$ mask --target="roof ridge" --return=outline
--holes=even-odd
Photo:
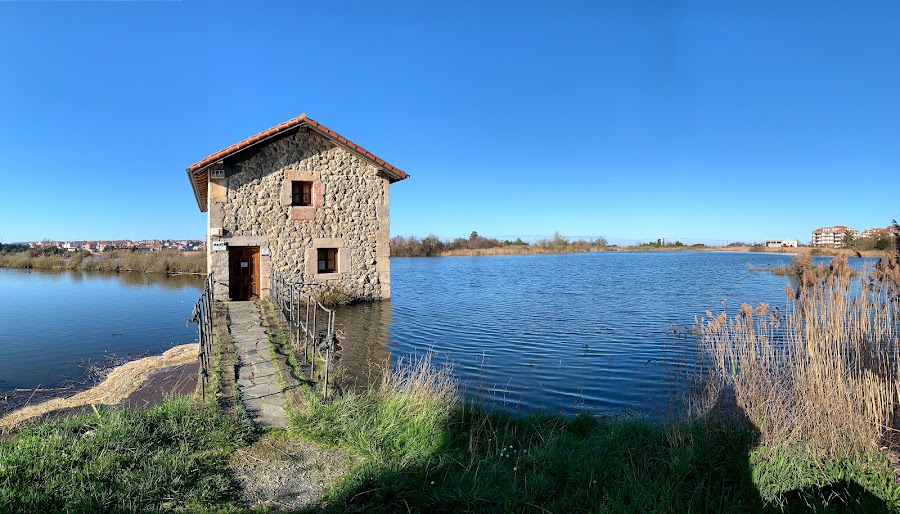
[[[363,148],[320,123],[308,117],[305,112],[300,115],[238,142],[210,155],[191,165],[187,169],[188,173],[197,171],[217,161],[246,149],[256,144],[288,130],[292,129],[305,123],[321,134],[346,147],[351,151],[358,153],[364,158],[383,168],[395,181],[406,179],[409,175]]]

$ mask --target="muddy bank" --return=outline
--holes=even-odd
[[[81,391],[77,385],[30,391],[18,391],[7,393],[0,400],[10,407],[0,420],[0,433],[11,432],[28,420],[49,415],[64,415],[92,405],[124,405],[144,407],[156,404],[166,395],[192,392],[196,387],[197,365],[197,345],[193,343],[173,347],[161,355],[141,358],[123,364],[109,371],[100,383]]]

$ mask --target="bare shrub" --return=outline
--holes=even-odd
[[[795,263],[800,282],[797,289],[786,286],[787,312],[782,313],[762,303],[754,307],[744,304],[736,316],[707,312],[694,326],[701,348],[708,359],[705,394],[698,395],[699,414],[703,415],[724,389],[733,391],[738,405],[761,431],[761,443],[768,445],[806,445],[811,451],[830,456],[851,455],[877,447],[894,427],[894,413],[900,401],[900,340],[897,335],[900,312],[897,283],[881,279],[877,273],[866,279],[864,273],[853,279],[845,257],[837,257],[827,266],[812,266],[808,258]]]

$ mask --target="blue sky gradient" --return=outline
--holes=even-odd
[[[184,169],[204,156],[304,112],[413,176],[391,187],[392,234],[451,237],[477,232],[493,237],[603,236],[620,243],[661,238],[716,243],[784,238],[808,241],[814,227],[842,224],[861,229],[886,225],[900,214],[897,190],[900,164],[900,3],[896,2],[622,2],[234,2],[189,0],[177,2],[0,2],[0,238],[5,242],[42,239],[203,238],[206,216],[198,211]]]

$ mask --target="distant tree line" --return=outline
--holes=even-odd
[[[668,242],[663,239],[658,239],[654,242],[652,241],[638,244],[639,247],[673,248],[678,248],[687,247],[687,245],[678,240],[673,242],[669,241]],[[701,248],[707,246],[702,243],[696,243],[689,246],[693,248]],[[733,243],[727,246],[735,246],[735,244]],[[737,243],[740,245],[744,245],[744,243]]]
[[[67,253],[64,249],[57,247],[30,248],[27,244],[0,244],[0,253],[27,253],[31,257],[57,255]]]
[[[876,237],[862,238],[864,237],[854,238],[847,238],[846,241],[845,246],[854,248],[860,250],[889,250],[892,246],[892,238],[890,234],[886,233],[882,233]]]
[[[408,237],[396,236],[390,240],[391,255],[403,257],[418,257],[437,256],[456,250],[477,250],[513,246],[531,247],[553,249],[559,250],[571,247],[607,247],[607,239],[600,237],[589,241],[579,240],[571,241],[557,231],[551,239],[544,239],[529,243],[519,238],[513,241],[507,240],[501,241],[495,238],[484,237],[473,231],[468,238],[459,237],[448,241],[442,240],[433,234],[421,239],[413,235]]]

